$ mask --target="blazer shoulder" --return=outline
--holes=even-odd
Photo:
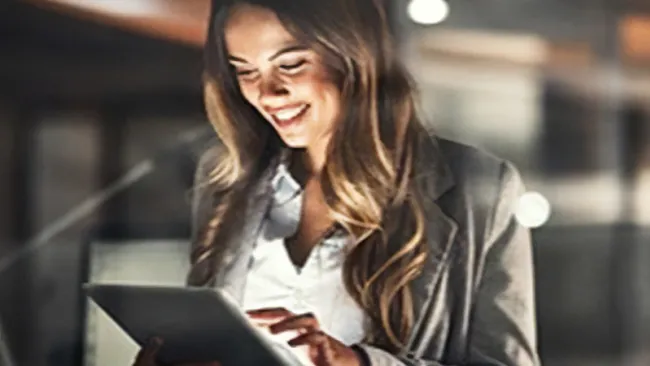
[[[521,192],[523,188],[523,183],[520,172],[512,162],[480,148],[447,139],[439,139],[439,147],[442,157],[447,165],[455,183],[464,188],[465,193],[472,194],[484,195],[489,191],[494,191],[498,196]]]
[[[515,167],[510,162],[491,153],[483,149],[456,141],[445,139],[437,139],[442,156],[449,168],[457,184],[458,183],[475,183],[479,181],[486,183],[500,178],[504,168],[510,169]]]
[[[488,233],[499,226],[514,214],[518,200],[525,191],[525,185],[518,170],[512,162],[508,161],[482,149],[450,140],[440,139],[439,144],[442,156],[448,166],[456,187],[447,204],[453,211],[457,211],[458,207],[462,207],[478,215],[478,222],[486,222]]]
[[[220,157],[221,147],[216,143],[209,146],[199,157],[196,166],[193,182],[191,204],[192,238],[195,240],[200,229],[205,226],[210,217],[216,201],[211,188],[210,176],[216,167]]]

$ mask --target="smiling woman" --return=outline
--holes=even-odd
[[[329,139],[334,132],[340,111],[340,92],[333,77],[333,73],[323,61],[323,57],[305,44],[302,44],[284,28],[275,14],[262,8],[248,5],[235,8],[226,23],[225,39],[229,53],[229,59],[237,77],[242,96],[270,122],[278,134],[287,145],[294,148],[307,148],[314,169],[320,169],[324,162],[322,154],[326,149]]]
[[[281,342],[290,345],[300,363],[322,366],[393,365],[538,365],[530,233],[515,220],[514,209],[524,187],[513,165],[476,149],[436,137],[425,129],[415,111],[413,85],[393,49],[384,12],[380,0],[214,0],[205,49],[205,99],[208,116],[221,141],[204,155],[198,166],[194,202],[192,268],[188,276],[189,286],[210,286],[229,293],[257,326],[265,328]],[[140,354],[156,355],[147,347]]]

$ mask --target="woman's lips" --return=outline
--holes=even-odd
[[[273,119],[275,124],[280,128],[287,128],[295,125],[301,122],[304,116],[310,107],[308,104],[306,104],[299,107],[293,108],[290,110],[285,110],[272,114]]]

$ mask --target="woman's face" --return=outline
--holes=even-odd
[[[275,14],[263,8],[247,5],[240,5],[231,14],[226,25],[225,34],[229,60],[237,75],[240,89],[246,100],[257,109],[274,128],[287,145],[293,148],[326,148],[337,121],[341,107],[341,94],[321,58],[315,51],[300,43],[284,28]]]

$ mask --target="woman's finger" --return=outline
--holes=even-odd
[[[156,365],[156,356],[159,350],[162,345],[162,339],[158,338],[153,338],[147,342],[147,343],[138,353],[134,362],[134,366],[152,366]]]
[[[284,317],[293,315],[294,314],[284,308],[266,308],[262,309],[251,310],[246,312],[248,316],[253,318],[260,319],[268,319],[273,318]]]
[[[256,310],[248,311],[247,314],[252,323],[257,326],[266,327],[279,322],[287,318],[295,316],[296,315],[284,308],[268,308],[266,309],[260,309]]]
[[[301,315],[290,317],[270,326],[269,329],[271,333],[275,334],[291,330],[307,330],[308,332],[320,329],[319,323],[313,313],[307,313]]]
[[[302,334],[288,342],[289,346],[295,347],[304,345],[308,345],[319,348],[326,345],[329,338],[323,331],[318,330]]]
[[[331,348],[330,339],[324,332],[318,330],[303,334],[289,341],[288,344],[293,347],[304,346],[309,346],[309,356],[315,366],[330,366],[334,365],[333,360],[333,353]]]

